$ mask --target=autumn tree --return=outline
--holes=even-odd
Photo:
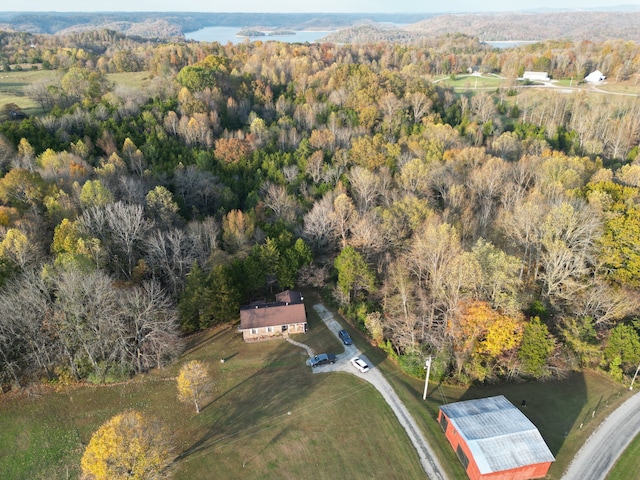
[[[447,332],[450,339],[458,375],[468,375],[472,378],[482,380],[499,372],[502,366],[499,358],[520,345],[523,337],[523,320],[517,316],[507,316],[492,308],[484,302],[467,302],[461,306],[461,310],[456,318],[451,318],[447,327]]]
[[[224,218],[222,228],[223,229],[222,238],[224,243],[230,251],[236,251],[246,246],[254,232],[255,226],[255,221],[252,215],[246,214],[239,210],[231,210]]]
[[[206,366],[202,361],[194,360],[183,365],[177,378],[178,397],[180,401],[187,403],[194,403],[197,413],[200,413],[202,397],[208,392],[212,386],[212,380]]]
[[[172,447],[169,432],[157,421],[147,417],[140,412],[130,411],[115,416],[102,425],[93,435],[81,459],[82,478],[89,480],[121,480],[128,479],[147,480],[167,478],[171,475],[167,470],[172,461]]]

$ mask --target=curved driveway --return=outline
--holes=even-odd
[[[429,479],[434,480],[443,480],[447,478],[433,451],[411,415],[395,392],[377,368],[373,367],[371,362],[362,355],[355,345],[345,346],[345,353],[337,355],[337,360],[335,364],[314,368],[314,372],[344,371],[355,375],[372,384],[381,394],[393,411],[406,432],[417,451],[422,465]],[[342,327],[333,317],[331,313],[321,304],[316,304],[313,308],[332,332],[337,336]],[[362,374],[351,365],[349,360],[356,355],[366,360],[370,367],[369,372]]]
[[[587,440],[578,452],[562,478],[564,480],[604,480],[618,458],[629,444],[640,432],[640,392],[628,399],[605,419]]]

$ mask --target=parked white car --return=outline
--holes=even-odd
[[[366,373],[369,369],[368,365],[364,360],[359,357],[353,357],[350,361],[354,367],[362,373]]]

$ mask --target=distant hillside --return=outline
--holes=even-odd
[[[617,7],[618,11],[586,11],[521,13],[466,14],[297,14],[243,13],[162,13],[156,12],[116,13],[0,13],[0,30],[12,30],[33,33],[67,33],[88,30],[109,29],[126,35],[147,38],[167,38],[182,37],[185,33],[212,26],[231,26],[239,28],[297,30],[339,30],[325,39],[337,43],[358,43],[378,41],[410,42],[455,33],[460,33],[486,41],[534,40],[561,39],[602,41],[611,38],[640,42],[640,9]]]
[[[640,11],[620,12],[590,11],[573,11],[571,12],[537,13],[469,14],[437,16],[406,27],[411,33],[435,36],[450,33],[462,33],[476,37],[483,41],[494,40],[540,40],[565,38],[576,41],[585,40],[600,41],[615,38],[640,42]]]
[[[429,18],[431,14],[281,14],[257,13],[161,13],[157,12],[121,13],[4,13],[0,13],[0,30],[8,30],[51,34],[92,29],[110,29],[127,35],[162,38],[171,37],[211,26],[256,27],[276,28],[291,30],[332,30],[366,22],[374,22],[404,24],[414,23]]]

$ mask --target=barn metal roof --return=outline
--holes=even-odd
[[[458,402],[440,407],[456,430],[464,439],[481,473],[485,474],[518,468],[522,466],[555,461],[555,459],[536,427],[523,413],[504,397],[500,396]]]

